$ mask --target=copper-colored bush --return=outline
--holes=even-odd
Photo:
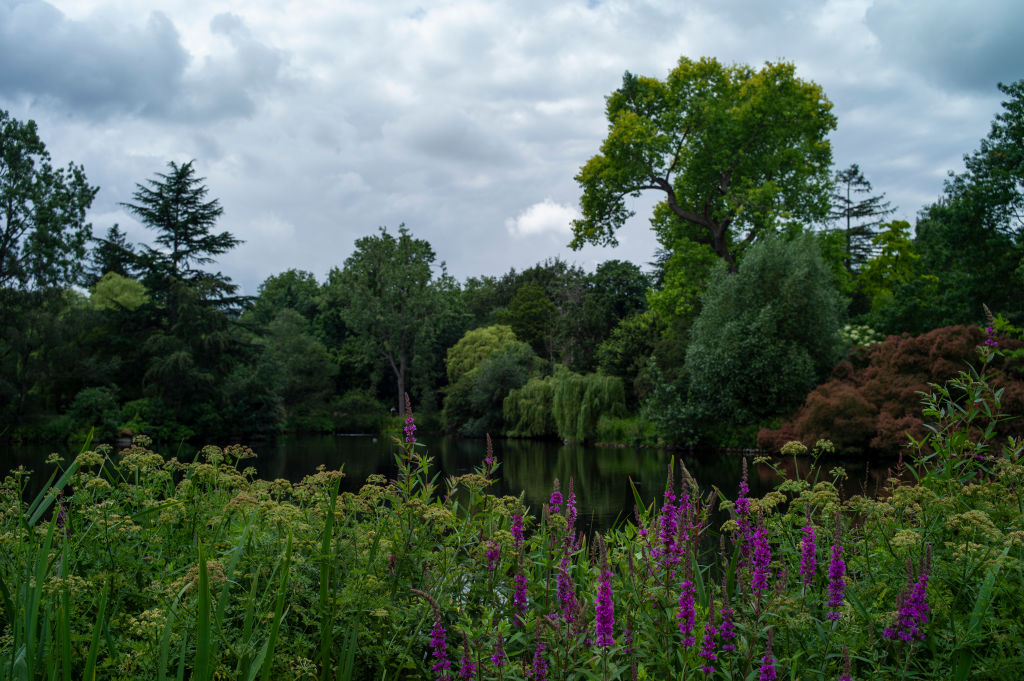
[[[814,389],[790,421],[777,430],[762,430],[758,435],[758,445],[776,451],[786,441],[796,439],[810,446],[823,437],[832,440],[840,452],[873,451],[893,453],[908,442],[907,435],[920,437],[926,433],[921,415],[922,393],[931,392],[931,384],[943,384],[960,372],[980,363],[977,348],[985,339],[984,333],[976,327],[952,326],[940,328],[919,336],[893,336],[867,350],[858,349],[833,369],[831,380]],[[1024,377],[1021,372],[1022,361],[995,362],[994,387],[1003,388],[1003,413],[1024,415]],[[998,430],[1003,435],[1024,433],[1024,418],[1002,422]],[[1000,349],[1010,351],[1024,347],[1021,341],[1000,338]]]

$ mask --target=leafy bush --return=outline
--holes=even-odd
[[[758,446],[776,450],[787,440],[799,440],[808,445],[821,438],[830,438],[845,453],[857,453],[869,450],[895,452],[906,443],[907,434],[919,438],[926,432],[920,412],[921,396],[928,393],[934,384],[940,384],[954,377],[970,363],[978,361],[976,348],[986,337],[978,327],[953,326],[937,329],[918,336],[891,336],[883,343],[874,345],[861,356],[840,363],[834,368],[831,379],[811,391],[793,418],[777,430],[763,430],[758,435]],[[1004,402],[1013,412],[1024,412],[1024,359],[999,364],[1002,373],[994,378],[994,383],[1005,391]],[[1024,422],[1011,422],[999,425],[1001,435],[1024,434]],[[1001,341],[1003,349],[1010,351],[1024,346],[1024,342],[1004,337]]]
[[[832,276],[819,254],[812,236],[802,236],[789,241],[778,239],[760,241],[749,250],[734,275],[720,266],[711,278],[701,312],[694,324],[691,343],[686,353],[686,371],[689,376],[688,403],[700,420],[711,423],[724,422],[747,425],[784,413],[798,405],[838,359],[840,300],[833,286]]]
[[[535,437],[556,436],[567,442],[592,441],[597,434],[597,423],[601,416],[620,417],[625,415],[625,393],[622,380],[618,377],[595,374],[579,375],[560,365],[552,376],[531,379],[522,389],[510,392],[503,405],[508,434],[515,437]]]

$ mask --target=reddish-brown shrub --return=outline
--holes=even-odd
[[[791,421],[776,430],[762,430],[758,435],[759,446],[776,451],[787,440],[797,439],[810,447],[819,439],[826,438],[834,442],[838,451],[849,453],[868,450],[894,452],[907,443],[907,434],[920,438],[925,432],[921,416],[922,393],[930,392],[932,383],[942,384],[979,361],[977,348],[985,339],[984,333],[976,327],[955,326],[940,328],[919,336],[890,336],[885,342],[857,352],[836,367],[830,380],[813,390]],[[1006,366],[998,362],[994,385],[1003,388],[1003,413],[1024,415],[1024,376],[1021,371],[1022,362],[1016,361]],[[1024,433],[1024,418],[1002,423],[999,430],[1003,435]],[[1000,338],[1001,349],[1012,350],[1024,347],[1023,342]]]

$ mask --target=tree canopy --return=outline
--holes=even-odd
[[[43,287],[75,284],[92,227],[85,221],[85,215],[99,189],[89,185],[82,167],[70,163],[66,169],[53,168],[49,154],[40,138],[34,121],[22,122],[12,118],[6,111],[0,110],[0,287]]]
[[[625,73],[622,86],[607,99],[606,111],[610,129],[600,151],[583,166],[576,178],[582,189],[581,217],[574,222],[572,247],[578,248],[587,243],[616,244],[615,233],[633,214],[624,199],[651,190],[663,193],[668,218],[656,226],[662,244],[670,249],[680,237],[708,245],[733,269],[743,248],[764,233],[774,232],[781,223],[792,221],[815,222],[827,217],[829,206],[831,147],[826,137],[836,124],[831,104],[818,84],[796,78],[794,65],[783,62],[765,64],[759,71],[745,65],[725,66],[709,57],[696,61],[683,57],[665,80]]]

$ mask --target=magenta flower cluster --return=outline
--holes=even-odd
[[[416,430],[416,426],[412,414],[409,414],[406,420],[404,428],[405,442],[410,444],[416,442],[414,434]]]
[[[924,633],[922,628],[928,621],[928,616],[930,609],[926,601],[926,594],[928,579],[928,572],[923,572],[907,593],[905,588],[904,593],[894,626],[886,628],[883,633],[884,638],[892,640],[898,639],[905,642],[924,640]]]
[[[755,595],[760,596],[767,588],[770,571],[771,551],[767,531],[764,527],[756,527],[751,537],[751,545],[753,550],[751,587]]]
[[[694,634],[696,617],[695,606],[695,592],[694,583],[688,579],[682,583],[677,617],[679,621],[679,628],[683,638],[682,646],[687,647],[691,647],[696,644]]]
[[[602,647],[609,647],[614,645],[613,631],[614,627],[614,606],[612,590],[610,582],[612,573],[606,568],[601,570],[598,592],[595,602],[595,621],[596,645]]]
[[[436,659],[431,668],[434,673],[437,674],[437,681],[450,681],[451,677],[449,671],[451,667],[451,663],[447,656],[446,631],[440,620],[437,618],[431,631],[431,639],[430,646],[433,651],[433,657]]]
[[[704,637],[699,655],[704,661],[701,667],[705,674],[712,674],[715,670],[714,663],[718,659],[715,640],[718,630],[714,623],[715,616],[714,609],[714,600],[712,597],[709,601],[709,606],[708,619],[705,625],[704,632]]]
[[[843,603],[845,591],[845,578],[846,566],[843,557],[844,549],[838,542],[832,546],[829,570],[829,598],[828,603],[829,611],[826,615],[827,619],[833,621],[840,619],[839,609]]]
[[[803,536],[801,539],[801,559],[800,572],[804,586],[809,586],[813,583],[816,573],[817,559],[816,533],[813,526],[809,524],[802,528]]]

